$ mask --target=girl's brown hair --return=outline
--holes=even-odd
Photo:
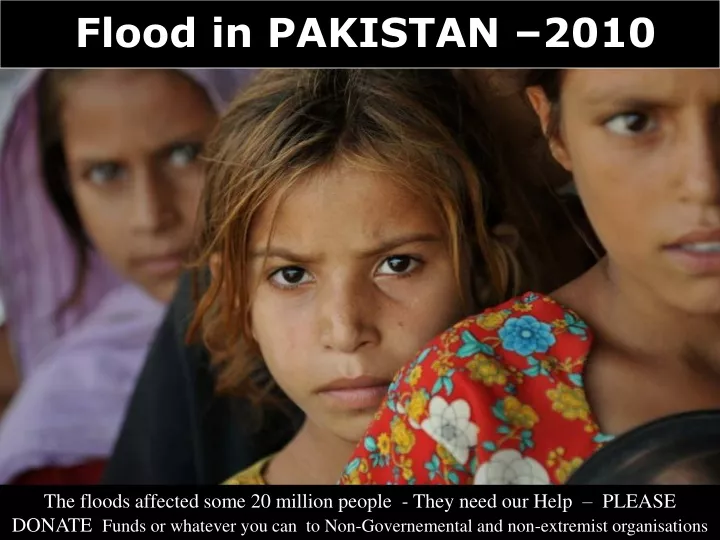
[[[91,246],[78,213],[70,188],[61,131],[61,110],[62,94],[67,81],[78,76],[86,70],[47,70],[41,75],[38,85],[38,101],[40,106],[39,131],[43,176],[46,192],[59,215],[74,248],[77,268],[73,287],[69,295],[57,309],[56,315],[60,316],[63,312],[81,300],[89,264]]]
[[[266,70],[245,89],[225,114],[208,146],[206,183],[202,200],[197,265],[204,268],[216,256],[222,261],[200,300],[189,331],[189,339],[200,333],[221,372],[218,379],[219,391],[233,390],[258,401],[268,396],[274,382],[267,373],[250,330],[246,267],[250,227],[259,209],[275,194],[282,194],[308,175],[341,163],[379,174],[408,188],[436,206],[447,227],[457,278],[468,292],[470,309],[502,302],[524,287],[542,287],[534,270],[536,262],[524,245],[513,251],[491,232],[510,215],[525,218],[520,237],[535,248],[538,229],[532,208],[542,202],[528,194],[519,180],[507,178],[488,126],[465,88],[449,70]],[[527,196],[534,202],[524,205]]]

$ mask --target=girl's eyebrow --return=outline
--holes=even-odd
[[[430,233],[413,233],[411,234],[385,239],[377,246],[366,250],[358,251],[358,258],[372,257],[409,244],[420,243],[428,243],[441,242],[442,238],[436,234]],[[262,248],[254,250],[250,253],[250,258],[268,258],[272,257],[279,258],[300,263],[308,263],[315,262],[323,257],[311,254],[299,254],[289,249],[278,246],[273,246],[268,249]]]
[[[202,144],[205,139],[205,137],[200,130],[194,129],[190,131],[186,130],[178,133],[158,144],[155,148],[149,149],[147,153],[155,158],[165,156],[171,151],[181,145],[191,145]],[[123,160],[117,157],[118,152],[113,150],[109,152],[103,148],[99,148],[87,145],[82,147],[74,153],[79,157],[75,158],[76,163],[86,166],[109,163],[121,163]]]
[[[202,144],[206,137],[201,130],[194,129],[189,131],[181,131],[169,138],[164,142],[158,145],[158,147],[152,152],[156,155],[166,154],[180,145],[195,144]]]
[[[642,90],[642,95],[633,87],[629,87],[619,86],[608,88],[597,88],[589,90],[584,97],[584,101],[591,106],[597,106],[610,105],[614,107],[620,108],[644,110],[672,106],[674,102],[666,96],[658,95],[654,95],[646,89]]]
[[[659,100],[636,98],[624,98],[616,96],[604,98],[597,98],[590,101],[591,106],[609,105],[615,108],[630,111],[645,111],[672,107],[674,104],[670,102],[662,102]]]
[[[398,248],[408,244],[421,243],[428,243],[441,242],[442,238],[436,234],[430,233],[412,233],[405,235],[386,239],[381,242],[377,247],[359,252],[359,257],[372,257]]]

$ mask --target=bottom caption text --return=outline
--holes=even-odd
[[[238,495],[226,496],[204,496],[199,493],[184,496],[150,493],[139,496],[122,493],[107,497],[85,492],[77,495],[31,492],[34,503],[21,504],[16,500],[11,506],[15,510],[8,519],[11,532],[182,533],[229,533],[242,536],[250,534],[337,533],[576,533],[618,533],[629,536],[641,533],[707,533],[718,528],[684,509],[688,500],[674,494],[600,493],[596,491],[574,492],[572,497],[561,493],[502,496],[482,487],[483,497],[446,496],[453,490],[433,491],[441,496],[383,486],[382,493],[367,497],[336,496],[342,491],[332,490],[333,496],[318,496],[307,493],[277,496],[253,486],[253,491],[236,487],[221,490],[226,494],[231,490]],[[353,488],[340,488],[345,495]]]

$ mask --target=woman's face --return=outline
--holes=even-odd
[[[170,301],[190,245],[202,183],[202,170],[196,159],[205,139],[214,126],[217,116],[205,92],[192,81],[173,71],[137,71],[103,70],[84,73],[67,81],[62,90],[61,126],[72,194],[85,230],[93,244],[115,269],[160,301]]]
[[[697,314],[720,313],[720,70],[568,70],[563,73],[560,103],[560,132],[550,141],[556,158],[573,173],[581,198],[596,232],[607,250],[611,266],[635,287],[647,287],[672,307]],[[549,106],[542,93],[533,88],[529,95],[546,126],[549,118]]]

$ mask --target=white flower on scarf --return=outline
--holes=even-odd
[[[549,476],[546,470],[539,462],[532,458],[523,456],[519,451],[512,449],[505,449],[494,453],[490,460],[479,467],[476,472],[474,479],[474,484],[479,485],[546,485],[550,484]]]
[[[441,397],[435,395],[430,402],[428,418],[422,421],[421,428],[434,440],[443,445],[459,464],[464,464],[468,461],[470,449],[477,445],[477,439],[479,427],[470,421],[470,407],[467,401],[460,399],[454,401],[450,404]]]

